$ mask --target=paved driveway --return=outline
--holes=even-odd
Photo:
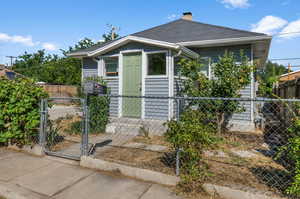
[[[61,199],[99,199],[103,198],[108,199],[157,199],[161,198],[166,199],[175,199],[178,197],[165,187],[158,185],[118,176],[115,176],[79,167],[77,162],[63,160],[51,157],[38,158],[25,154],[0,149],[0,195],[4,195],[8,199],[12,198],[33,199],[44,199],[48,198]]]

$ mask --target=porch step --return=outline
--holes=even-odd
[[[112,122],[114,123],[109,123],[106,127],[106,133],[117,134],[117,133],[127,135],[139,135],[140,131],[140,129],[142,126],[143,125],[139,124],[123,123],[117,122]]]

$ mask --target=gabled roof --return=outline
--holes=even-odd
[[[100,54],[98,53],[106,52],[111,49],[118,47],[131,41],[135,41],[144,43],[148,44],[159,45],[163,47],[170,47],[179,50],[187,46],[204,44],[219,43],[225,43],[245,41],[249,42],[256,40],[271,39],[271,37],[265,34],[246,31],[240,30],[219,26],[196,22],[191,20],[179,19],[163,25],[158,26],[139,32],[130,35],[116,40],[96,45],[89,48],[71,52],[67,56],[94,56]],[[188,49],[182,49],[186,51]]]
[[[163,41],[174,43],[177,43],[193,41],[214,40],[222,39],[237,38],[248,37],[263,36],[267,36],[266,34],[258,33],[235,29],[219,26],[202,23],[189,20],[180,19],[169,23],[165,24],[146,30],[132,34],[134,36]]]

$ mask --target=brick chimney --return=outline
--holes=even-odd
[[[182,19],[187,20],[188,20],[192,21],[193,19],[192,13],[190,12],[186,12],[184,13],[183,14]]]

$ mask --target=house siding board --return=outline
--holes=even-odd
[[[181,95],[181,92],[183,88],[183,83],[181,79],[175,77],[174,80],[174,96],[177,97]],[[180,105],[179,106],[180,102],[179,100],[178,100],[174,100],[174,108],[173,110],[174,114],[173,114],[175,118],[178,118],[179,117],[180,109],[179,111]]]
[[[144,50],[145,52],[158,51],[162,50],[166,50],[165,48],[161,48],[156,46],[148,45],[146,45],[142,43],[135,42],[131,42],[123,46],[113,50],[103,55],[105,56],[117,54],[119,54],[120,51],[135,50]]]
[[[97,69],[98,67],[97,62],[96,62],[91,58],[83,58],[82,61],[82,74],[83,78],[94,76],[98,76],[98,69]]]
[[[223,56],[226,51],[231,52],[233,52],[237,59],[239,59],[241,50],[242,50],[245,55],[251,60],[252,55],[251,46],[252,45],[236,45],[238,46],[218,47],[197,48],[189,48],[192,50],[196,52],[202,57],[207,57],[211,58],[213,64],[214,63],[218,61],[220,56]],[[245,108],[245,112],[233,114],[231,120],[231,122],[242,121],[251,121],[251,102],[242,102],[241,105]],[[240,93],[242,98],[251,98],[251,86],[249,85],[240,91]],[[176,89],[175,93],[179,91]],[[173,110],[176,111],[176,108]],[[176,86],[174,86],[175,90]],[[175,83],[176,85],[176,80]]]
[[[168,119],[168,115],[169,107],[168,99],[154,99],[146,98],[145,101],[145,119],[155,119],[166,120]],[[169,85],[168,78],[146,78],[145,83],[145,95],[148,96],[160,96],[165,97],[169,95]]]
[[[109,91],[111,95],[118,95],[119,85],[119,79],[117,78],[113,78],[115,79],[105,79],[105,80],[107,84],[108,89],[109,87]],[[118,105],[119,105],[118,101],[118,97],[111,97],[110,100],[110,106],[109,113],[110,111],[110,116],[118,116],[118,109],[119,111]]]
[[[248,45],[229,46],[223,47],[216,47],[198,48],[189,48],[194,51],[200,55],[200,57],[210,57],[212,60],[212,62],[216,62],[218,61],[220,56],[223,56],[226,51],[229,52],[233,52],[237,59],[239,59],[241,50],[242,50],[245,55],[250,59],[251,59],[251,46],[250,44]]]

